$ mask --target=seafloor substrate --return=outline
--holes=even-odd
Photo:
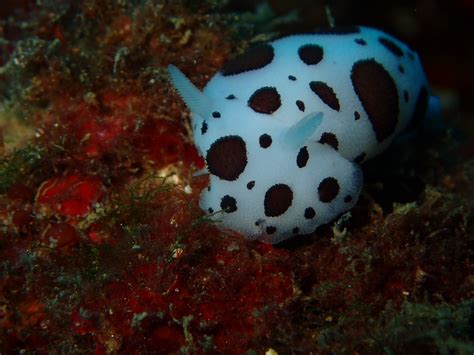
[[[460,49],[469,24],[462,21],[474,10],[469,0],[431,7],[420,1],[414,8],[383,2],[388,11],[352,9],[348,2],[335,2],[333,15],[343,21],[383,25],[419,46],[429,77],[443,98],[445,124],[422,131],[364,167],[366,180],[361,198],[352,211],[309,237],[290,240],[278,246],[246,241],[242,236],[217,229],[198,208],[199,191],[207,184],[206,177],[191,178],[204,164],[192,145],[188,113],[168,81],[165,68],[170,62],[178,66],[201,87],[231,54],[282,32],[293,32],[324,24],[324,6],[273,1],[249,13],[250,5],[245,2],[141,1],[84,0],[79,2],[41,1],[4,2],[0,24],[0,154],[0,352],[121,353],[262,353],[271,350],[281,353],[452,353],[474,352],[474,300],[473,246],[474,166],[472,82],[466,79],[472,71],[468,48]],[[442,16],[458,16],[447,34]],[[290,10],[300,7],[300,23]]]

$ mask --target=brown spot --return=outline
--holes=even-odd
[[[243,139],[239,136],[226,136],[220,138],[213,143],[207,152],[206,157],[209,172],[214,175],[215,175],[224,180],[235,181],[244,170],[247,164],[247,156],[246,145]]]
[[[326,144],[329,145],[335,149],[336,150],[338,150],[338,140],[335,134],[333,133],[328,132],[324,132],[321,136],[320,140],[318,141],[322,144]]]
[[[267,226],[266,229],[267,234],[273,234],[277,231],[276,227],[272,226]]]
[[[357,110],[356,112],[355,110],[354,115],[355,120],[359,120],[360,118],[360,114]]]
[[[228,62],[222,67],[221,72],[223,76],[227,76],[239,74],[245,72],[262,68],[271,63],[274,57],[274,51],[272,46],[268,44],[261,45],[251,48],[235,58]]]
[[[266,134],[262,134],[259,138],[259,143],[262,148],[268,148],[272,143],[272,139],[270,135]]]
[[[298,167],[301,168],[305,167],[307,163],[309,158],[309,154],[306,146],[305,146],[301,148],[297,156],[296,162]]]
[[[299,57],[305,64],[310,65],[314,65],[319,63],[323,58],[323,50],[321,46],[313,44],[307,44],[302,46],[298,49],[298,53]]]
[[[401,74],[405,73],[405,70],[403,66],[401,65],[399,65],[398,68],[400,73],[403,73]]]
[[[360,45],[364,46],[368,44],[366,42],[365,40],[361,38],[357,38],[356,40],[355,38],[355,42]]]
[[[276,217],[281,215],[286,212],[289,207],[291,206],[293,198],[293,193],[290,187],[284,184],[276,184],[267,190],[264,200],[264,207],[265,215],[271,217]]]
[[[281,105],[280,96],[276,88],[272,87],[264,87],[255,91],[249,99],[248,104],[254,111],[265,114],[271,114],[277,110]]]
[[[220,206],[225,212],[230,213],[235,212],[237,209],[237,204],[235,198],[231,196],[227,195],[225,195],[221,200]]]
[[[247,189],[251,190],[253,189],[255,185],[255,181],[251,181],[247,183]]]
[[[300,111],[304,112],[305,110],[305,105],[303,101],[299,100],[297,100],[296,103],[297,106]]]
[[[347,203],[351,202],[353,198],[352,197],[351,195],[346,195],[344,199],[344,202]]]
[[[304,216],[307,219],[313,219],[315,217],[316,213],[314,209],[311,207],[309,207],[305,209]]]
[[[379,37],[378,41],[388,50],[393,54],[397,56],[398,57],[402,57],[404,54],[401,48],[390,39],[383,37]]]
[[[206,122],[207,121],[203,121],[202,123],[201,130],[202,135],[203,135],[207,132],[208,126]]]
[[[212,117],[215,118],[220,118],[221,116],[221,114],[219,112],[215,111],[216,112],[212,112]]]
[[[228,100],[232,100],[236,99],[235,95],[231,94],[232,95],[229,95],[225,98]]]
[[[212,214],[214,211],[212,208],[208,208],[208,212]]]
[[[340,107],[339,101],[333,89],[325,83],[320,81],[311,81],[310,86],[311,90],[327,105],[334,110],[339,111]]]
[[[328,203],[334,200],[337,196],[339,192],[340,188],[338,182],[335,178],[331,177],[326,177],[328,178],[323,179],[319,185],[318,187],[318,191],[319,199],[321,202]]]
[[[292,81],[296,81],[297,79],[295,76],[291,75],[290,75],[289,74],[288,79]]]
[[[377,140],[380,142],[387,138],[394,133],[398,120],[399,110],[397,89],[394,80],[381,64],[372,59],[360,60],[353,65],[351,73],[351,79],[354,89],[366,112],[374,130]]]
[[[421,124],[426,115],[427,110],[428,106],[428,92],[426,87],[422,87],[418,95],[414,111],[409,124],[405,130],[413,130],[418,128]]]
[[[299,233],[299,229],[300,228],[297,227],[293,228],[292,232],[293,230],[293,234],[298,234]]]

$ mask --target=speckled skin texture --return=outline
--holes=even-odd
[[[330,147],[314,142],[308,142],[307,147],[309,158],[306,164],[300,168],[297,163],[298,150],[289,149],[285,142],[277,140],[268,148],[255,151],[245,170],[235,182],[224,180],[215,175],[210,176],[210,192],[206,189],[202,192],[200,204],[205,211],[218,211],[223,209],[222,200],[223,196],[230,196],[236,199],[235,211],[217,214],[213,217],[226,227],[238,231],[252,239],[260,237],[267,242],[274,243],[299,234],[307,234],[313,232],[316,226],[329,222],[338,214],[353,207],[361,189],[362,177],[359,167],[343,158]],[[332,196],[330,191],[327,200],[319,198],[318,187],[325,188],[322,180],[333,176],[337,181],[338,187]],[[286,185],[292,190],[291,200],[284,194],[274,197],[278,200],[272,202],[270,188],[277,185]],[[315,216],[305,213],[307,209],[315,211]],[[330,185],[322,191],[330,190]],[[278,159],[272,158],[276,154]],[[269,201],[265,206],[265,201]]]
[[[429,101],[427,82],[418,56],[400,41],[378,30],[362,27],[328,29],[319,33],[289,36],[251,49],[227,63],[209,82],[201,93],[186,79],[176,79],[178,74],[170,73],[173,81],[191,110],[195,144],[206,159],[211,184],[201,197],[200,206],[225,228],[236,230],[250,238],[275,243],[295,235],[312,233],[318,226],[329,222],[342,213],[353,207],[361,190],[362,176],[357,165],[380,153],[413,121],[419,121],[425,116]],[[299,152],[304,148],[308,163],[298,167]],[[321,184],[325,179],[332,184]]]
[[[406,127],[414,112],[420,90],[428,85],[418,56],[404,44],[386,33],[368,27],[357,27],[360,31],[341,34],[294,35],[271,42],[274,52],[273,60],[262,68],[243,72],[236,75],[224,76],[220,71],[211,79],[204,89],[204,94],[215,102],[216,108],[225,107],[232,104],[231,120],[251,116],[255,120],[264,120],[268,126],[279,122],[288,126],[293,124],[309,113],[314,112],[324,112],[324,120],[314,133],[311,139],[318,141],[324,132],[334,133],[339,141],[338,152],[351,161],[364,152],[369,159],[384,150],[396,135]],[[351,78],[352,67],[359,61],[373,59],[387,71],[395,84],[397,97],[395,98],[399,111],[395,127],[390,135],[385,139],[378,141],[373,127],[355,90]],[[263,87],[275,87],[281,98],[281,106],[269,115],[256,112],[249,107],[247,102],[254,92]],[[340,110],[331,109],[308,87],[313,80],[325,83],[332,88],[340,104]],[[322,59],[316,64],[305,64],[298,54],[298,49],[306,45],[317,45],[323,50]],[[199,131],[195,129],[195,143],[206,149],[212,139],[201,135]],[[372,90],[375,99],[386,99],[388,93],[379,91],[376,82],[364,90]],[[395,53],[381,43],[380,39],[387,39],[402,51]],[[305,106],[304,113],[299,109],[296,103],[299,99]],[[236,96],[235,100],[224,100],[230,95]],[[408,92],[408,102],[404,98],[404,91]],[[194,116],[194,122],[199,124],[199,117]],[[359,112],[360,118],[355,119],[355,112]]]

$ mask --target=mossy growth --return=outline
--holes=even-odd
[[[29,146],[24,148],[16,150],[8,156],[0,159],[0,194],[6,193],[13,183],[21,181],[25,181],[41,160],[44,153],[44,149],[33,146]]]
[[[117,225],[121,226],[126,235],[133,238],[139,236],[146,227],[144,221],[149,220],[152,216],[158,212],[157,206],[153,206],[158,194],[170,191],[172,187],[167,181],[168,176],[159,176],[155,174],[149,174],[132,183],[128,189],[128,193],[120,197],[116,202],[112,204],[112,209],[108,217],[111,226]]]
[[[426,353],[449,354],[474,354],[474,330],[473,326],[474,316],[474,300],[470,299],[455,305],[445,303],[437,304],[404,302],[399,310],[388,303],[383,315],[380,325],[375,327],[376,331],[369,341],[373,348],[388,354],[414,353],[415,349],[422,349]]]

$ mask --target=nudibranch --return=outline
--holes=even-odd
[[[439,109],[437,98],[430,95],[428,84],[418,55],[400,41],[381,31],[366,27],[339,28],[335,27],[309,34],[288,36],[250,49],[224,65],[211,79],[202,92],[197,88],[175,66],[169,65],[169,73],[173,83],[191,112],[194,141],[200,154],[205,158],[211,183],[201,194],[200,206],[214,219],[220,221],[220,226],[240,232],[248,238],[274,243],[296,235],[308,234],[353,207],[357,200],[362,186],[362,175],[359,164],[383,151],[398,134],[420,122],[431,112]]]

